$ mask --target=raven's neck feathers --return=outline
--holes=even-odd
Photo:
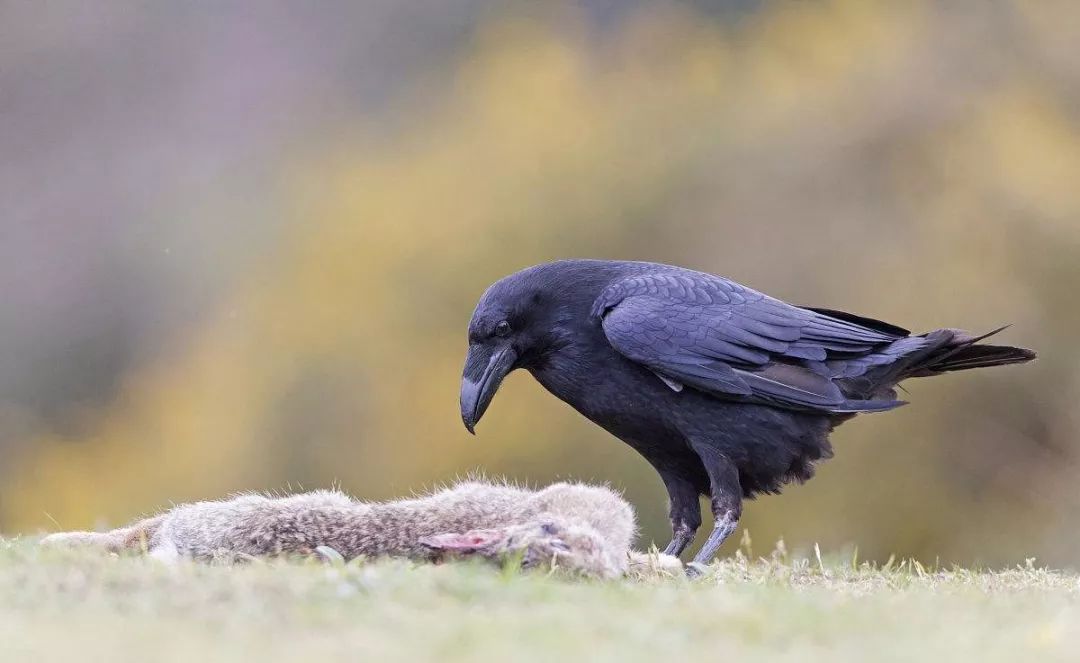
[[[576,395],[591,380],[595,380],[605,361],[611,359],[614,352],[606,340],[600,322],[592,313],[594,302],[610,284],[626,276],[649,268],[651,264],[622,261],[584,260],[566,260],[542,264],[525,270],[529,281],[541,284],[542,291],[548,296],[553,312],[544,351],[536,363],[529,367],[531,373],[546,389],[562,400],[572,403],[577,400]]]

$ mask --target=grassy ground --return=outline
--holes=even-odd
[[[702,580],[659,576],[620,582],[591,582],[470,565],[417,566],[399,561],[340,566],[277,562],[234,567],[184,565],[168,568],[150,560],[53,551],[43,553],[26,541],[0,543],[0,661],[246,661],[521,660],[666,661],[771,659],[796,661],[1027,660],[1075,660],[1080,650],[1080,578],[1030,567],[998,572],[930,571],[909,562],[880,568],[843,562],[774,559],[749,563],[740,558],[717,563]]]

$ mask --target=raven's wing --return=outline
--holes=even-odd
[[[596,300],[592,314],[601,317],[604,334],[617,352],[653,371],[674,389],[683,384],[715,395],[768,403],[795,409],[840,412],[887,409],[901,404],[896,401],[849,400],[835,380],[862,375],[870,368],[897,360],[900,353],[888,351],[896,341],[919,338],[899,333],[906,331],[880,322],[872,327],[856,321],[877,322],[852,316],[845,319],[788,304],[720,277],[682,269],[632,275],[609,285]]]

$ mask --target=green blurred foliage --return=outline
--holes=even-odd
[[[789,545],[858,543],[861,558],[902,555],[995,563],[1036,555],[1054,564],[1080,561],[1080,504],[1076,493],[1080,383],[1080,306],[1080,59],[1075,37],[1080,7],[1071,3],[772,2],[728,24],[677,7],[643,8],[599,38],[573,9],[491,17],[443,79],[403,96],[392,127],[351,122],[279,157],[280,188],[270,192],[285,219],[280,239],[221,301],[214,318],[129,374],[113,403],[85,413],[75,431],[34,430],[0,485],[0,524],[13,531],[120,521],[168,503],[244,490],[339,484],[362,498],[398,495],[478,470],[538,483],[560,476],[613,483],[638,506],[645,540],[666,541],[665,503],[659,480],[634,453],[556,401],[522,373],[507,381],[474,439],[459,423],[457,394],[467,319],[485,285],[506,273],[552,258],[580,256],[658,260],[720,273],[791,301],[856,311],[916,329],[955,325],[978,331],[1013,322],[1006,339],[1041,351],[1036,365],[909,383],[911,407],[846,424],[834,437],[837,454],[811,483],[749,505],[744,522],[758,541],[785,536]]]

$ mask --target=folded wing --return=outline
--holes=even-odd
[[[894,400],[852,400],[845,394],[837,380],[858,377],[874,367],[886,364],[917,348],[922,339],[908,336],[906,330],[873,320],[837,312],[825,312],[793,306],[717,276],[674,268],[625,278],[609,286],[595,302],[593,313],[601,318],[604,332],[615,351],[659,374],[670,386],[685,385],[717,396],[760,402],[795,409],[828,412],[849,412],[888,409],[902,404]]]

